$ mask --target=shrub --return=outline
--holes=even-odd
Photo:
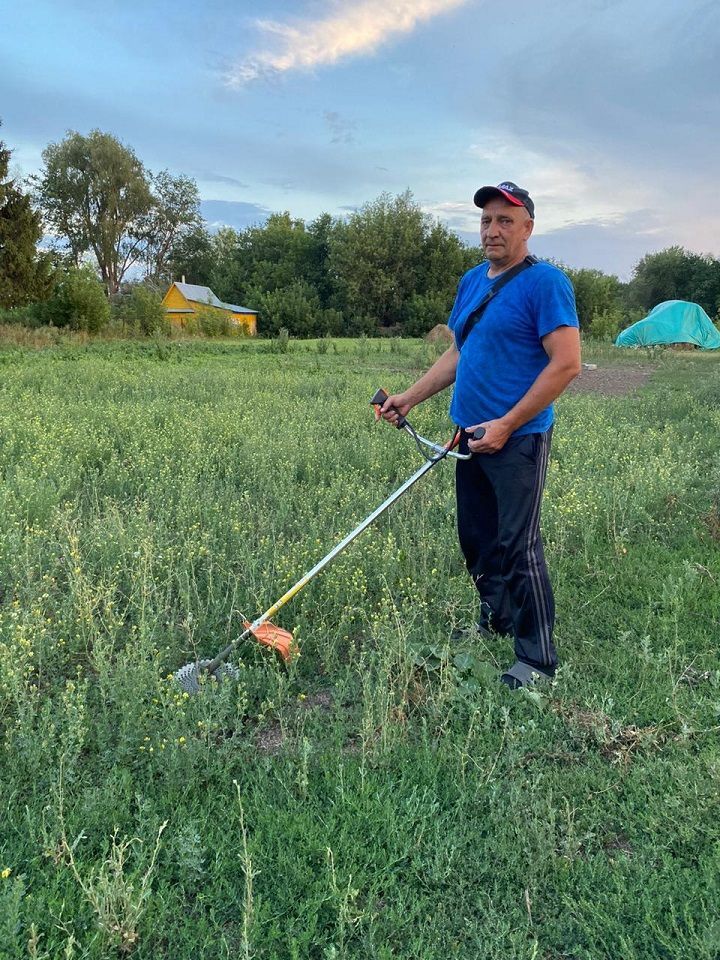
[[[42,322],[39,317],[42,306],[38,304],[29,304],[29,305],[7,309],[0,308],[0,324],[19,326],[34,328],[38,327]]]
[[[230,331],[230,320],[220,311],[207,306],[199,309],[196,314],[196,319],[199,331],[204,335],[211,338],[216,337],[227,336]]]
[[[336,336],[343,336],[345,325],[344,315],[340,310],[333,308],[326,308],[320,312],[318,323],[317,336],[323,335],[331,337]]]
[[[624,325],[624,319],[622,311],[616,308],[612,309],[607,309],[594,315],[588,328],[585,329],[586,336],[594,340],[613,341]]]
[[[142,284],[138,284],[133,286],[127,295],[123,297],[118,306],[117,313],[127,327],[144,335],[152,335],[158,333],[168,334],[170,325],[165,309],[162,305],[162,299],[157,292]]]
[[[262,334],[266,336],[274,336],[283,328],[287,329],[290,335],[298,337],[311,337],[317,335],[319,326],[322,321],[320,317],[321,311],[317,294],[307,282],[297,279],[290,286],[270,291],[256,292],[252,298],[257,304],[260,322],[259,327]],[[332,322],[336,322],[336,312],[334,310],[328,319]]]
[[[422,294],[414,294],[409,300],[405,310],[405,321],[403,327],[403,335],[413,337],[419,337],[423,336],[436,326],[447,322],[449,311],[446,294],[440,292]]]
[[[79,268],[71,267],[60,277],[52,297],[44,303],[37,305],[38,322],[93,333],[101,330],[109,323],[111,311],[104,289],[91,265],[84,265]]]
[[[353,316],[348,319],[345,331],[345,335],[352,337],[359,337],[376,336],[378,332],[378,325],[376,320],[372,317],[368,315],[361,315],[359,316]]]

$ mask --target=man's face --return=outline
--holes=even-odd
[[[494,268],[504,268],[522,260],[527,254],[527,242],[532,232],[533,222],[524,206],[517,206],[500,197],[495,197],[486,203],[482,210],[481,225],[481,243],[487,259]]]

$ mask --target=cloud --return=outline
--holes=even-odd
[[[255,80],[267,78],[295,70],[310,70],[317,66],[334,64],[348,57],[371,53],[393,36],[409,33],[419,24],[466,4],[469,0],[397,0],[392,5],[383,0],[350,0],[342,4],[336,4],[336,9],[324,18],[291,24],[265,20],[257,21],[256,25],[270,41],[268,48],[261,50],[229,71],[226,81],[233,86],[242,86]]]
[[[207,222],[209,228],[214,231],[224,226],[228,226],[238,230],[264,223],[271,211],[264,206],[248,202],[217,200],[202,200],[201,205],[201,214]]]
[[[331,143],[342,143],[351,144],[355,142],[354,132],[356,125],[354,121],[350,121],[343,118],[341,114],[336,111],[325,111],[324,116],[325,121],[331,133]]]
[[[631,277],[634,265],[645,255],[670,246],[675,242],[672,232],[664,229],[650,211],[642,211],[646,225],[652,224],[652,229],[638,230],[634,216],[614,223],[608,222],[596,222],[578,223],[531,238],[530,245],[532,252],[541,257],[555,259],[573,268],[595,268],[607,273],[618,275],[621,280],[628,281]]]
[[[234,177],[212,172],[206,171],[197,174],[198,179],[207,183],[219,183],[246,189],[249,185]]]

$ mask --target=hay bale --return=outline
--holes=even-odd
[[[424,339],[430,343],[449,343],[453,342],[454,337],[448,326],[444,324],[438,324],[430,330]]]

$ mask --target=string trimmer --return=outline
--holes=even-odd
[[[419,435],[406,418],[401,416],[396,423],[397,427],[412,436],[425,460],[424,464],[310,570],[267,610],[252,622],[243,621],[244,631],[232,641],[212,659],[197,660],[187,663],[175,673],[175,678],[185,692],[194,693],[199,692],[201,679],[204,674],[217,679],[236,675],[235,667],[226,663],[227,658],[240,643],[251,636],[260,643],[273,649],[287,662],[291,660],[294,650],[294,638],[290,632],[271,623],[271,618],[312,580],[356,538],[439,462],[448,457],[463,460],[469,459],[471,455],[458,453],[453,450],[459,442],[461,430],[456,428],[453,438],[444,445],[437,444]],[[376,419],[380,419],[380,410],[389,395],[380,388],[369,402],[375,407]],[[473,436],[478,439],[486,432],[480,427]]]

